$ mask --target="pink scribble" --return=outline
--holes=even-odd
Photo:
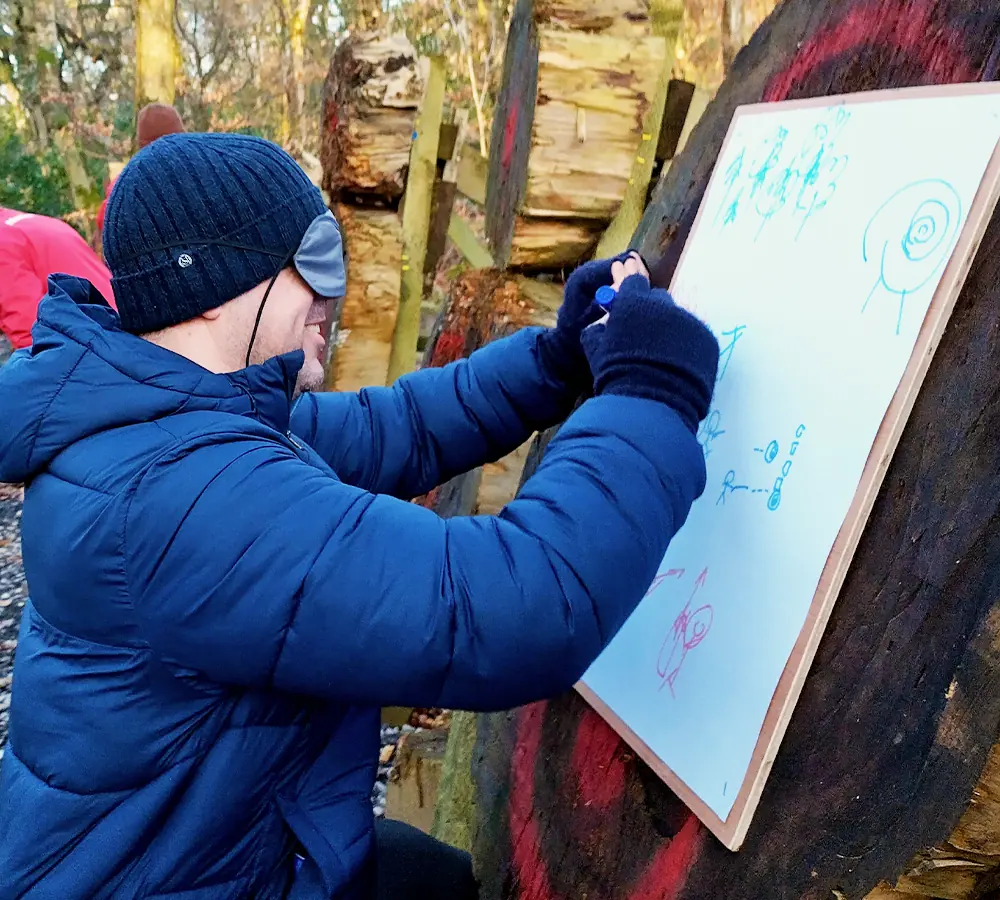
[[[669,686],[674,697],[674,683],[688,653],[702,641],[710,629],[713,621],[713,611],[711,605],[706,604],[690,611],[693,602],[698,592],[705,582],[708,572],[706,567],[696,579],[692,593],[684,608],[675,620],[661,648],[657,661],[657,673],[663,681],[660,687]],[[663,658],[669,645],[670,653]]]
[[[671,568],[667,572],[656,575],[650,587],[644,596],[647,597],[651,594],[667,579],[673,577],[681,578],[686,570],[682,569]]]

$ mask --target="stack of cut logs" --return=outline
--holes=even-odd
[[[690,84],[668,95],[662,135],[644,133],[657,90],[673,60],[673,47],[661,24],[654,32],[653,12],[673,0],[518,0],[512,16],[488,162],[461,134],[437,151],[453,160],[436,186],[427,258],[430,280],[446,233],[473,270],[453,283],[422,363],[437,366],[518,325],[553,323],[565,274],[589,256],[629,191],[638,156],[671,157],[691,101]],[[341,391],[385,383],[400,291],[403,244],[398,209],[405,190],[411,143],[424,86],[421,62],[405,37],[363,33],[348,38],[333,55],[325,87],[322,159],[324,185],[343,228],[348,258],[348,293],[338,314],[327,382]],[[524,446],[508,458],[421,501],[451,513],[498,509],[514,495],[526,451]],[[455,189],[485,209],[485,243],[452,208]]]

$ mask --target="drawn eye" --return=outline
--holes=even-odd
[[[933,235],[935,228],[933,220],[926,217],[914,223],[911,227],[910,236],[911,241],[921,243],[926,241]]]
[[[906,256],[913,261],[920,261],[933,252],[941,242],[949,230],[951,214],[946,206],[939,200],[929,200],[923,202],[912,216],[903,241],[903,249]]]

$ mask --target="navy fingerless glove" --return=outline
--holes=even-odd
[[[614,283],[611,271],[613,262],[627,260],[628,252],[610,259],[593,261],[577,268],[572,274],[565,285],[562,305],[559,310],[556,327],[546,331],[540,336],[538,345],[544,366],[552,375],[582,391],[591,385],[592,374],[581,344],[581,335],[584,329],[603,315],[603,310],[594,299],[599,287]]]
[[[614,394],[651,399],[670,405],[694,434],[708,412],[716,380],[720,349],[713,333],[695,316],[676,305],[668,292],[651,286],[644,276],[634,275],[625,280],[613,302],[607,322],[587,329],[582,333],[582,345],[593,373],[595,395]]]

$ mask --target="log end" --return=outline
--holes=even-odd
[[[424,85],[416,52],[404,35],[386,35],[376,32],[360,32],[351,35],[340,44],[331,59],[324,85],[320,159],[323,171],[322,186],[334,201],[352,193],[366,195],[396,202],[404,191],[414,124]]]

